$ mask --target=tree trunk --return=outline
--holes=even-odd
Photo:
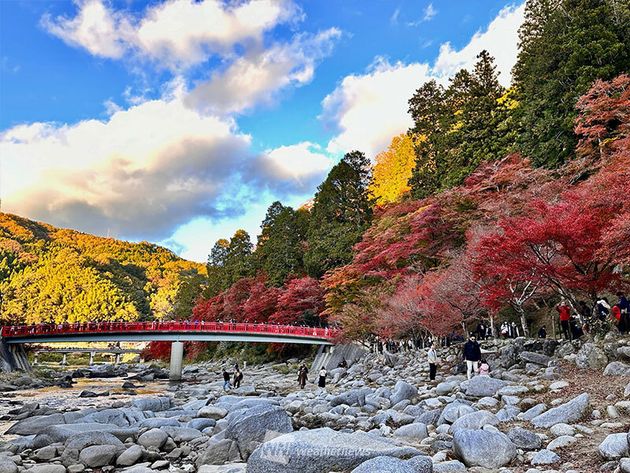
[[[527,323],[525,312],[522,306],[518,304],[515,308],[517,311],[519,315],[521,324],[523,331],[525,337],[528,338],[530,337],[529,329]]]

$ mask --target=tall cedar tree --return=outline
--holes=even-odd
[[[307,213],[303,210],[294,211],[291,207],[286,207],[276,200],[269,208],[261,227],[262,231],[255,252],[255,256],[258,268],[266,274],[268,283],[274,286],[281,286],[289,275],[303,274],[303,243],[306,239],[307,223]]]
[[[368,190],[370,179],[370,168],[368,159],[358,150],[346,154],[340,162],[332,168],[325,181],[319,186],[314,200],[308,232],[308,249],[304,256],[304,262],[308,273],[314,277],[321,277],[326,271],[352,261],[352,247],[360,240],[361,236],[370,223],[372,215],[372,207]]]
[[[225,266],[230,242],[226,239],[219,239],[214,245],[208,258],[207,271],[208,282],[205,290],[204,291],[204,297],[211,297],[215,296],[228,287],[228,279],[227,279]]]
[[[225,259],[225,273],[228,287],[232,285],[241,279],[253,276],[255,271],[254,263],[252,255],[253,251],[253,246],[249,234],[244,230],[238,229],[230,240]]]
[[[414,126],[409,132],[421,137],[416,143],[416,162],[410,181],[412,197],[423,198],[439,190],[460,184],[481,162],[499,159],[505,156],[511,147],[511,134],[505,124],[509,117],[509,102],[503,98],[506,92],[499,82],[493,57],[485,50],[478,55],[473,71],[461,70],[452,78],[447,90],[432,80],[419,88],[409,102],[409,111],[414,121]]]
[[[577,112],[575,106],[579,97],[586,92],[596,79],[610,80],[620,73],[630,71],[630,8],[626,2],[615,0],[528,0],[526,4],[525,20],[519,31],[519,55],[513,70],[514,83],[520,105],[516,110],[516,118],[519,128],[518,143],[522,153],[531,158],[534,164],[554,167],[566,160],[574,151],[576,140],[573,128]]]

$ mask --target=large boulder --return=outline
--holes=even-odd
[[[623,457],[627,457],[629,452],[629,448],[627,436],[629,434],[623,433],[609,434],[599,446],[598,450],[601,456],[606,460],[618,460]]]
[[[593,343],[585,343],[578,352],[575,361],[576,364],[579,368],[599,370],[604,369],[608,362],[608,358],[603,350]]]
[[[139,461],[143,457],[143,452],[142,447],[134,444],[121,453],[118,457],[116,461],[116,466],[129,466],[133,465]]]
[[[442,411],[438,419],[437,424],[440,425],[447,423],[453,423],[459,418],[465,415],[476,411],[477,409],[463,402],[459,401],[455,401],[448,404]]]
[[[121,440],[129,438],[135,438],[138,434],[138,428],[134,427],[120,427],[115,425],[92,423],[82,423],[80,424],[70,424],[49,426],[40,432],[33,440],[33,447],[38,448],[58,442],[63,443],[70,438],[78,434],[88,432],[101,432],[111,434]]]
[[[488,376],[476,376],[466,382],[466,390],[465,392],[467,396],[479,398],[486,397],[490,397],[495,395],[497,391],[507,385],[507,382]]]
[[[18,468],[16,464],[10,459],[5,457],[0,457],[0,473],[18,473]]]
[[[66,440],[63,452],[61,456],[61,460],[64,465],[69,466],[77,463],[80,457],[80,453],[85,449],[92,446],[106,446],[108,450],[115,452],[120,451],[124,448],[121,440],[110,433],[98,431],[92,431],[88,432],[84,432],[73,435]]]
[[[493,413],[483,410],[482,411],[478,411],[467,414],[457,419],[451,426],[451,432],[455,432],[460,429],[467,429],[476,430],[480,429],[485,425],[496,425],[500,423],[500,420]]]
[[[536,417],[531,420],[532,424],[539,428],[548,428],[556,424],[563,423],[571,423],[576,422],[584,416],[589,405],[589,397],[587,393],[583,393],[570,401],[559,406],[551,409]]]
[[[116,449],[106,445],[93,445],[81,450],[79,457],[80,462],[90,468],[96,468],[105,466],[111,464],[116,457],[117,454]]]
[[[517,448],[505,434],[488,430],[474,430],[460,429],[455,432],[453,438],[453,451],[456,457],[469,467],[479,466],[490,469],[497,469],[510,463],[517,453]]]
[[[364,432],[345,433],[326,428],[310,430],[299,431],[283,435],[264,443],[253,452],[248,461],[247,473],[327,473],[331,471],[342,471],[351,470],[369,459],[381,456],[407,458],[421,454],[418,450],[410,447],[400,447],[391,440]]]
[[[546,367],[551,359],[549,356],[539,353],[526,351],[520,352],[520,359],[527,363],[533,363],[542,366]]]
[[[248,457],[259,444],[272,439],[280,435],[293,431],[292,423],[287,413],[281,407],[269,404],[260,404],[248,409],[242,409],[231,412],[226,418],[227,424],[225,432],[225,437],[236,441],[240,450],[244,460]]]
[[[392,395],[390,399],[392,405],[396,405],[399,402],[403,400],[410,400],[417,395],[417,388],[406,382],[402,380],[398,380],[396,384]]]
[[[532,466],[543,465],[549,465],[560,462],[561,459],[559,455],[552,451],[547,449],[542,449],[535,454],[532,458],[531,463]]]
[[[168,434],[162,430],[157,428],[155,428],[147,431],[140,435],[138,439],[138,443],[142,446],[146,448],[150,448],[151,447],[159,449],[165,444],[168,438]]]
[[[433,473],[433,467],[431,459],[427,457],[419,456],[406,461],[398,458],[385,456],[381,456],[368,460],[352,470],[352,473]]]
[[[19,421],[8,429],[4,434],[11,435],[22,435],[22,436],[38,434],[48,427],[53,425],[66,424],[65,419],[62,413],[58,413],[54,414],[29,417]]]
[[[630,376],[630,365],[622,362],[617,361],[613,361],[606,366],[603,373],[606,376]]]
[[[198,410],[197,417],[210,419],[217,420],[221,419],[227,416],[228,412],[227,410],[221,407],[217,406],[209,405],[211,406],[206,406],[202,407]]]

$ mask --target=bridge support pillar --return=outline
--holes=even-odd
[[[121,356],[118,352],[115,356],[115,363],[116,367],[120,362],[120,358]]]
[[[63,366],[67,365],[67,354],[65,353],[63,353],[63,358],[61,362],[62,367]]]
[[[184,347],[183,342],[176,341],[171,343],[170,370],[170,375],[169,377],[171,381],[180,381],[182,375],[183,355]]]
[[[95,352],[91,351],[93,352],[90,352],[89,362],[89,366],[93,366],[94,362],[94,360]]]

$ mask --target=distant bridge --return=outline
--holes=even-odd
[[[0,326],[0,335],[3,344],[14,347],[27,343],[92,342],[128,342],[167,341],[172,342],[171,355],[171,379],[180,379],[183,356],[183,341],[219,341],[331,345],[338,333],[336,329],[286,325],[241,323],[190,321],[154,321],[152,322],[108,322],[73,324],[46,324],[11,326]]]

